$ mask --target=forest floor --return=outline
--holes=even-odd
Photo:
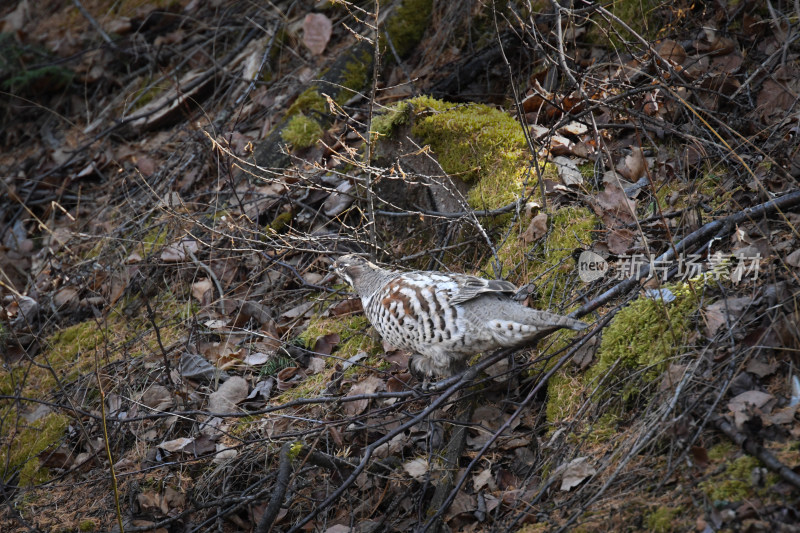
[[[800,141],[800,13],[791,1],[586,3],[401,0],[383,2],[183,0],[20,0],[0,6],[0,506],[0,531],[317,531],[331,533],[391,531],[800,531],[800,305]],[[464,373],[430,384],[421,384],[407,371],[408,355],[380,342],[348,287],[328,272],[333,259],[352,251],[399,270],[444,270],[512,281],[523,304],[581,318],[590,329],[549,335],[533,347],[482,355]]]

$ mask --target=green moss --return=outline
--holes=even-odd
[[[595,164],[592,162],[589,162],[578,165],[578,169],[582,177],[586,180],[593,180],[595,177]]]
[[[381,113],[374,116],[372,123],[372,131],[380,136],[386,137],[390,137],[398,126],[408,123],[413,107],[409,101],[403,101],[389,107]]]
[[[8,482],[19,469],[19,486],[28,486],[45,481],[48,477],[47,469],[41,467],[38,457],[41,453],[53,448],[58,444],[68,426],[69,420],[65,415],[51,413],[16,431],[10,431],[4,424],[2,438],[3,445],[0,449],[0,464],[3,470],[2,480]]]
[[[291,446],[288,454],[291,460],[294,461],[296,460],[303,449],[303,443],[299,441],[295,441]]]
[[[341,85],[350,91],[340,91],[336,96],[335,100],[341,104],[353,96],[355,92],[361,89],[365,86],[370,74],[368,71],[369,58],[362,58],[362,60],[356,60],[350,61],[346,64]]]
[[[54,92],[67,87],[74,77],[74,72],[68,69],[58,66],[47,66],[43,67],[19,72],[15,75],[4,81],[0,85],[3,91],[21,95],[26,94],[36,94],[44,92]]]
[[[104,331],[93,321],[87,321],[72,326],[54,334],[44,343],[45,349],[42,355],[42,363],[50,365],[55,373],[60,379],[71,381],[95,365],[95,350],[104,343]],[[46,368],[38,367],[30,367],[25,385],[24,390],[33,391],[47,391],[56,385],[55,377]]]
[[[471,207],[492,209],[508,204],[520,196],[527,173],[528,154],[525,138],[520,123],[504,112],[482,104],[451,105],[428,97],[418,97],[409,101],[417,110],[417,118],[411,132],[431,146],[439,162],[448,174],[457,176],[468,184],[472,184],[468,199]]]
[[[379,344],[374,341],[366,332],[369,326],[368,320],[362,315],[354,315],[347,317],[322,317],[312,318],[307,327],[300,336],[300,340],[304,343],[307,349],[312,350],[319,337],[330,334],[338,334],[340,338],[340,343],[334,352],[337,357],[346,359],[355,355],[360,352],[375,354],[380,348]]]
[[[295,149],[300,149],[307,148],[315,144],[321,137],[323,133],[323,129],[318,122],[301,113],[292,117],[281,132],[281,138]]]
[[[548,230],[546,239],[532,246],[525,243],[522,237],[530,222],[530,217],[522,217],[511,230],[510,236],[498,250],[498,257],[504,266],[504,275],[514,282],[523,283],[545,277],[548,282],[539,286],[540,296],[537,300],[543,308],[549,307],[550,301],[563,301],[566,286],[576,276],[576,265],[572,255],[576,249],[589,247],[593,239],[593,233],[598,225],[598,219],[591,210],[581,207],[566,206],[555,211],[548,219]],[[519,264],[525,270],[514,272],[507,270]]]
[[[672,523],[674,518],[679,514],[680,509],[672,509],[665,507],[659,507],[648,515],[646,519],[647,531],[654,533],[667,533],[674,530]]]
[[[332,368],[329,371],[316,374],[307,378],[297,385],[283,392],[270,402],[274,405],[281,405],[302,398],[310,398],[321,395],[330,382],[332,375]]]
[[[96,531],[97,525],[94,521],[86,519],[87,520],[81,520],[79,524],[79,532],[91,532]]]
[[[710,461],[720,461],[727,458],[731,456],[739,450],[739,448],[727,441],[718,444],[709,449],[707,453]]]
[[[320,94],[315,87],[312,87],[307,89],[297,97],[287,111],[287,116],[293,116],[299,113],[317,112],[322,113],[326,113],[328,109],[327,101],[325,97]]]
[[[547,382],[548,392],[546,408],[546,417],[549,423],[554,427],[562,423],[571,419],[573,414],[576,412],[581,402],[582,385],[579,379],[573,376],[571,372],[562,368],[552,376]]]
[[[279,233],[287,229],[293,218],[293,213],[290,211],[284,211],[276,216],[274,220],[267,227],[275,232]]]
[[[163,225],[159,224],[152,227],[148,232],[141,240],[141,248],[143,253],[143,257],[146,257],[152,253],[156,248],[160,248],[166,244],[167,238],[167,233],[166,229]]]
[[[668,361],[683,351],[690,332],[692,318],[697,310],[697,295],[683,283],[665,286],[676,295],[675,301],[668,303],[647,298],[640,298],[618,312],[604,333],[597,355],[597,362],[586,375],[586,384],[593,383],[602,378],[613,368],[615,379],[608,386],[624,386],[620,396],[625,402],[639,393],[639,380],[625,379],[633,373],[638,373],[646,384],[660,378]]]
[[[164,82],[156,85],[152,85],[153,81],[154,81],[152,77],[147,77],[142,80],[141,88],[137,89],[129,101],[132,105],[130,111],[136,111],[141,109],[166,91],[170,88],[169,84]]]
[[[433,4],[432,0],[404,0],[389,17],[385,25],[385,31],[388,35],[398,55],[402,58],[407,56],[419,42],[427,27],[430,19]],[[387,51],[386,43],[383,43],[382,50]],[[385,42],[385,35],[381,39]]]
[[[752,487],[752,470],[762,465],[757,459],[749,455],[745,455],[731,462],[722,473],[700,483],[700,487],[708,496],[713,501],[721,504],[742,501],[764,492],[764,488]]]

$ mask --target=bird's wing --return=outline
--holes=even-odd
[[[457,274],[451,274],[452,279],[456,282],[456,287],[450,299],[451,303],[456,304],[465,302],[487,293],[494,293],[513,294],[518,289],[513,283],[502,280],[489,280],[473,276]]]

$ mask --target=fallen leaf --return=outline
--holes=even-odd
[[[376,376],[368,376],[367,378],[352,386],[345,398],[365,394],[371,394],[376,392],[379,388],[383,389],[385,386],[384,381]],[[365,411],[369,403],[369,399],[361,399],[354,401],[348,401],[343,403],[343,410],[347,416],[352,416],[360,414]]]
[[[766,406],[776,398],[773,395],[763,392],[755,390],[751,390],[742,393],[736,396],[729,401],[727,405],[734,415],[734,421],[737,428],[741,428],[743,423],[749,419],[754,409],[767,411]]]
[[[350,527],[343,524],[339,524],[328,527],[323,533],[349,533],[354,530]]]
[[[691,446],[691,453],[694,459],[696,465],[701,468],[706,468],[710,464],[710,460],[706,449],[702,447],[698,446]]]
[[[324,14],[314,13],[310,13],[305,16],[303,23],[303,42],[313,55],[319,55],[323,53],[330,39],[332,31],[332,23]]]
[[[190,251],[193,253],[197,252],[199,248],[197,241],[193,239],[183,239],[168,246],[162,251],[161,260],[165,262],[181,262],[186,261]]]
[[[526,245],[538,240],[542,238],[547,232],[547,222],[548,218],[546,213],[539,213],[532,219],[526,230],[522,233],[521,238]]]
[[[792,405],[779,409],[777,409],[770,414],[762,417],[766,425],[780,425],[794,423],[797,411],[800,406],[796,405]]]
[[[607,239],[608,247],[610,252],[617,255],[623,255],[630,249],[633,244],[635,237],[635,233],[631,230],[624,228],[615,228],[610,230]]]
[[[259,394],[264,400],[268,400],[272,390],[275,386],[276,382],[275,378],[271,377],[270,378],[260,381],[255,385],[250,393],[247,398],[249,400],[255,399]]]
[[[191,285],[191,292],[193,297],[203,306],[207,305],[211,302],[213,295],[213,284],[211,280],[207,278],[202,278]]]
[[[207,410],[213,413],[229,413],[236,411],[236,405],[247,397],[248,393],[248,385],[246,380],[239,376],[233,376],[223,383],[218,390],[213,393],[209,396]]]
[[[327,198],[323,204],[323,210],[324,214],[330,217],[335,217],[343,212],[354,202],[355,198],[353,191],[354,187],[352,183],[348,181],[344,181],[337,186],[335,191]]]
[[[759,356],[749,361],[746,367],[746,371],[751,373],[761,378],[768,376],[776,372],[779,366],[775,360],[770,363],[763,361]]]
[[[785,262],[789,265],[796,268],[800,267],[800,248],[791,253],[786,257]]]
[[[216,464],[223,464],[233,460],[238,455],[238,451],[234,448],[230,448],[224,444],[218,443],[216,446],[216,453],[212,462]]]
[[[473,476],[473,487],[475,491],[478,491],[489,484],[492,480],[493,476],[490,468],[486,468],[479,473]]]
[[[563,471],[560,491],[568,491],[582,483],[586,479],[592,476],[596,473],[596,469],[588,463],[588,458],[584,457],[580,457],[571,461],[566,466]]]
[[[256,352],[250,354],[245,357],[243,361],[246,365],[251,366],[263,365],[269,361],[273,356],[272,354],[268,354],[260,352]]]
[[[579,185],[583,185],[583,177],[577,165],[576,160],[562,156],[558,156],[553,159],[553,162],[556,166],[557,172],[565,186]]]
[[[287,319],[293,319],[303,317],[307,317],[311,316],[313,308],[316,302],[311,301],[309,302],[305,302],[294,307],[282,313],[281,317]]]
[[[622,177],[629,181],[634,182],[636,181],[645,174],[647,163],[644,156],[643,150],[639,147],[631,147],[631,153],[619,161],[615,169]]]
[[[59,289],[53,297],[53,302],[58,310],[62,310],[74,307],[77,305],[79,300],[78,295],[79,294],[77,289],[73,287],[64,287]]]
[[[326,355],[330,355],[335,347],[340,343],[340,336],[334,333],[322,336],[317,339],[314,345],[313,351],[318,354]]]
[[[629,199],[622,189],[617,186],[613,186],[607,185],[604,190],[595,197],[595,202],[592,203],[594,210],[603,221],[607,227],[613,227],[623,224],[633,223],[635,220],[633,213],[635,213],[636,207],[635,201]]]
[[[179,451],[183,451],[183,449],[194,441],[194,438],[183,437],[163,442],[157,447],[172,453]]]
[[[175,405],[175,401],[171,392],[164,386],[156,383],[151,385],[143,394],[140,401],[146,406],[157,411],[164,411],[169,409]]]
[[[363,308],[360,298],[349,298],[351,299],[344,300],[331,307],[330,311],[331,315],[336,316],[361,312]]]
[[[309,373],[313,374],[317,374],[324,371],[326,364],[324,358],[320,357],[311,357],[308,362],[307,367]]]
[[[423,481],[428,471],[428,463],[426,459],[422,458],[415,458],[403,464],[403,468],[411,477],[417,481]]]
[[[201,379],[207,381],[212,381],[218,376],[224,379],[229,375],[227,373],[217,368],[200,355],[186,352],[181,357],[179,365],[179,374],[183,377],[189,379]]]

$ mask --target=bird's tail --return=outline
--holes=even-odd
[[[524,323],[543,329],[553,329],[568,328],[576,331],[580,331],[587,328],[588,324],[570,317],[539,310],[529,309],[527,320]]]

